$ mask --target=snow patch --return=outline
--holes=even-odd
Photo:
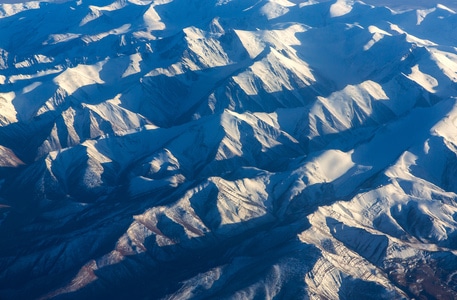
[[[432,9],[418,10],[416,12],[417,17],[417,21],[416,25],[420,25],[424,20],[427,16],[429,14],[437,10],[435,9],[437,8],[430,8]]]
[[[387,36],[391,36],[392,35],[386,32],[387,31],[382,30],[375,26],[369,26],[368,29],[369,31],[372,35],[372,39],[363,46],[363,50],[366,51],[368,51],[372,46],[378,42],[387,35]]]
[[[137,74],[141,72],[141,67],[140,63],[142,62],[142,57],[140,53],[138,53],[130,55],[130,61],[129,65],[122,75],[121,77],[124,78],[132,75]]]
[[[436,7],[439,9],[441,9],[451,13],[452,14],[457,14],[457,12],[454,10],[445,5],[438,3]]]
[[[335,3],[330,6],[330,10],[329,12],[331,17],[338,17],[343,16],[349,14],[352,10],[352,6],[353,2],[352,1],[344,0],[337,0]]]
[[[66,90],[69,95],[72,95],[75,91],[84,86],[95,84],[101,84],[105,82],[100,78],[100,73],[103,66],[107,61],[103,61],[94,65],[79,65],[73,68],[70,68],[66,70],[59,75],[55,77],[53,81],[59,86]]]
[[[145,13],[144,12],[143,19],[145,24],[147,28],[147,31],[162,30],[166,29],[166,25],[162,22],[160,17],[156,11],[153,5],[151,5]]]
[[[258,37],[256,33],[248,31],[239,30],[235,30],[236,35],[237,34],[241,41],[245,49],[249,54],[250,58],[252,59],[256,57],[264,50],[265,46],[264,42]]]
[[[40,2],[38,1],[22,1],[5,3],[4,0],[3,3],[4,4],[0,3],[0,19],[12,16],[27,10],[35,10],[40,8]]]
[[[261,13],[266,16],[268,20],[271,20],[279,17],[284,15],[289,12],[288,6],[294,6],[295,4],[285,0],[280,1],[276,0],[277,1],[268,1],[260,10]]]
[[[43,45],[54,44],[69,42],[70,41],[78,38],[82,35],[80,34],[66,33],[64,34],[51,34],[45,42],[43,42]]]
[[[16,118],[17,113],[15,108],[12,102],[15,98],[17,93],[13,92],[8,92],[10,93],[0,93],[0,109],[1,113],[0,118],[0,124],[17,122],[17,116]]]
[[[407,77],[416,82],[423,87],[428,91],[432,93],[436,93],[436,88],[438,85],[438,80],[430,75],[424,73],[420,71],[419,65],[416,65],[411,68],[411,74],[408,74]]]
[[[22,94],[26,94],[32,91],[38,87],[42,85],[42,82],[36,81],[38,82],[35,82],[23,88],[22,93]]]
[[[350,169],[356,165],[351,158],[352,152],[344,152],[337,150],[328,150],[323,153],[312,160],[312,165],[313,173],[319,177],[319,182],[331,182],[347,173],[349,169]]]

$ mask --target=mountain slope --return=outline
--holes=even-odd
[[[72,299],[77,298],[113,298],[180,299],[231,298],[394,299],[425,298],[452,299],[457,297],[457,231],[456,140],[457,52],[455,46],[456,11],[440,4],[428,9],[395,10],[354,1],[249,1],[121,0],[70,1],[0,4],[0,256],[0,298]]]

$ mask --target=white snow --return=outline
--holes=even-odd
[[[137,53],[136,54],[132,54],[129,58],[130,59],[130,63],[129,65],[122,75],[122,79],[123,78],[142,72],[141,71],[140,63],[142,62],[142,59],[141,54]]]
[[[453,259],[456,233],[457,165],[457,49],[455,45],[455,2],[372,0],[363,1],[341,0],[228,0],[204,1],[162,0],[83,0],[68,2],[46,0],[0,4],[0,54],[0,241],[5,238],[0,259],[7,271],[0,270],[0,279],[16,285],[0,287],[0,299],[29,290],[31,298],[50,297],[72,292],[96,291],[102,299],[108,285],[114,293],[134,286],[145,275],[164,299],[188,297],[211,299],[222,296],[230,298],[363,298],[364,288],[375,289],[377,298],[424,298],[425,282],[438,282],[448,289],[452,281],[436,257]],[[35,284],[63,273],[75,276],[45,287],[47,295],[35,294]],[[431,269],[427,276],[409,283],[404,279],[421,271],[421,265]],[[15,232],[15,239],[1,235],[3,231]],[[139,299],[148,295],[141,289],[136,290]],[[185,264],[185,274],[178,269]]]
[[[252,59],[258,56],[264,49],[266,45],[264,43],[261,38],[259,38],[257,34],[254,32],[239,30],[235,30],[236,33],[242,42],[245,49],[249,54],[250,58]]]
[[[268,1],[265,5],[264,4],[260,10],[262,14],[266,16],[268,20],[271,20],[279,17],[284,15],[289,12],[289,11],[288,7],[293,6],[295,6],[295,4],[290,2],[286,0],[275,0],[273,1]]]
[[[416,25],[420,25],[423,22],[427,15],[435,11],[437,9],[435,8],[430,8],[432,9],[428,9],[418,10],[416,11],[417,17],[417,21]]]
[[[315,177],[318,181],[316,182],[331,182],[339,178],[346,173],[351,168],[355,165],[351,158],[352,152],[347,153],[337,150],[328,150],[323,153],[316,158],[311,161],[310,167]]]
[[[337,0],[335,3],[330,6],[330,16],[333,17],[338,17],[346,15],[352,11],[352,1],[344,0]]]
[[[51,34],[48,39],[48,40],[43,43],[44,45],[49,44],[53,44],[64,43],[78,38],[82,35],[78,34],[67,33],[63,34]]]
[[[165,24],[161,22],[161,18],[160,17],[157,13],[153,5],[151,5],[148,9],[143,16],[144,21],[148,31],[158,30],[162,30],[166,29],[166,25]]]
[[[14,92],[11,92],[7,93],[0,93],[0,103],[1,113],[2,119],[0,119],[0,123],[4,123],[3,118],[8,123],[12,123],[17,122],[16,113],[17,115],[16,110],[12,102],[15,97],[16,97],[16,93]]]
[[[79,65],[73,68],[70,68],[66,70],[59,75],[55,77],[54,82],[64,89],[70,95],[80,88],[89,85],[97,84],[101,84],[105,82],[100,78],[100,72],[102,68],[106,61],[102,61],[94,65]]]
[[[381,40],[385,35],[392,36],[389,33],[375,26],[372,25],[368,27],[369,32],[373,34],[373,36],[371,40],[366,44],[362,47],[365,51],[369,50],[372,46]]]
[[[4,4],[0,3],[0,19],[3,18],[9,17],[28,10],[33,9],[39,9],[40,5],[38,1],[34,1],[26,2],[20,1],[16,2],[11,0],[10,1],[6,0],[7,1],[2,1],[3,3]]]
[[[411,70],[411,74],[407,75],[408,77],[422,86],[428,91],[432,93],[433,93],[437,90],[434,89],[438,86],[438,80],[433,77],[420,71],[419,66],[420,65],[415,65]]]

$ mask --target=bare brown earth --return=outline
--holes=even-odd
[[[457,291],[452,289],[449,281],[457,281],[455,274],[448,274],[443,270],[437,267],[435,261],[431,260],[427,261],[422,260],[418,261],[405,261],[394,263],[392,265],[387,271],[391,280],[395,282],[406,292],[410,295],[418,299],[433,299],[448,300],[457,299]]]

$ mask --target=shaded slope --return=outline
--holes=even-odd
[[[457,297],[456,274],[456,165],[455,114],[457,59],[453,36],[456,14],[441,4],[430,10],[398,12],[353,1],[306,2],[292,1],[210,1],[203,4],[191,1],[96,0],[57,3],[33,2],[22,5],[0,4],[0,209],[0,298],[141,298],[152,299],[199,298],[340,298],[369,297],[391,299],[431,297],[450,299]]]

